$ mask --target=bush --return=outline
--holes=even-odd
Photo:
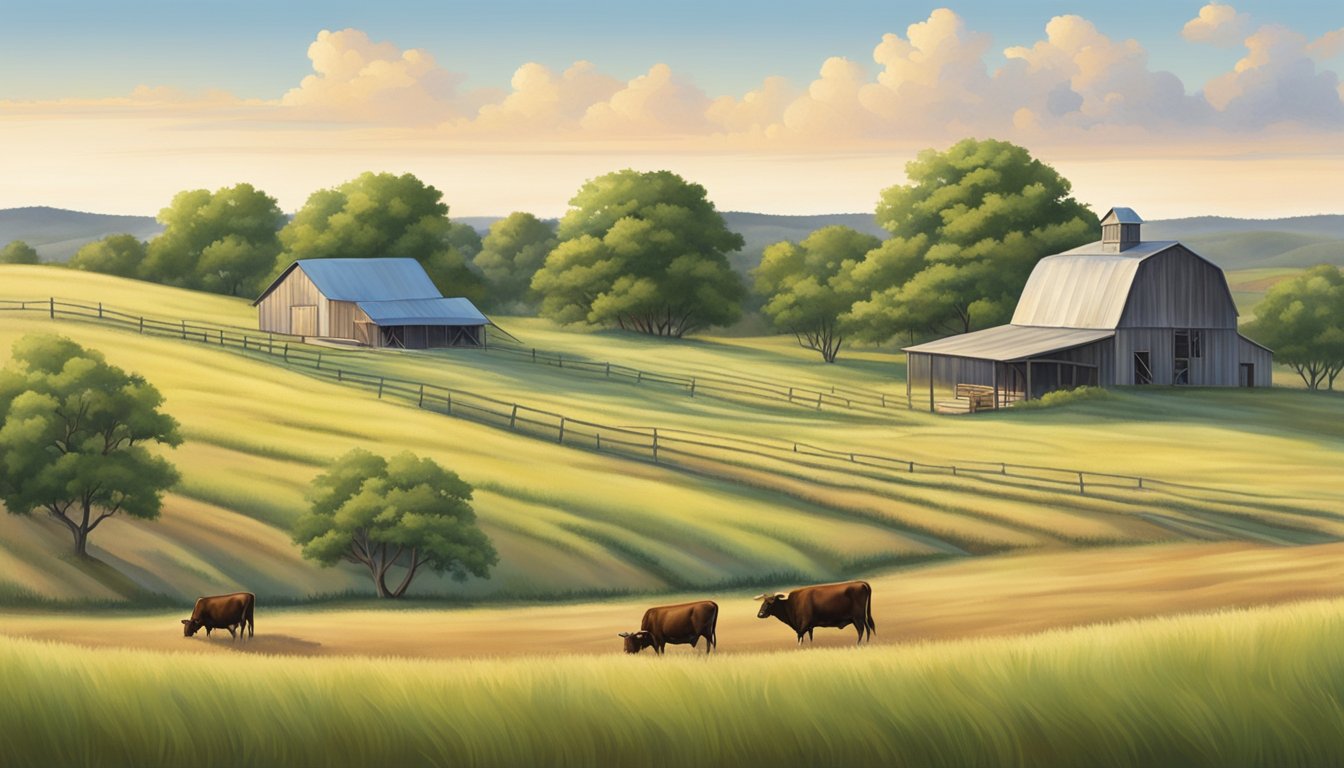
[[[1069,405],[1080,402],[1109,399],[1111,395],[1108,391],[1100,387],[1090,386],[1066,390],[1059,390],[1050,392],[1039,398],[1032,400],[1019,402],[1014,407],[1018,409],[1042,409]]]

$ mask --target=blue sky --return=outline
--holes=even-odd
[[[670,169],[706,186],[720,208],[797,214],[870,210],[881,189],[903,181],[905,163],[925,148],[944,148],[969,135],[1014,141],[1067,175],[1081,200],[1099,209],[1130,204],[1150,219],[1207,213],[1263,217],[1339,211],[1338,181],[1344,166],[1344,0],[1084,3],[1053,0],[843,3],[679,0],[662,3],[582,2],[377,2],[0,0],[0,207],[51,205],[114,213],[153,213],[181,190],[253,182],[293,211],[313,192],[369,170],[414,173],[441,189],[459,216],[521,210],[557,216],[582,181],[617,168]]]
[[[824,58],[839,55],[871,66],[871,50],[884,32],[898,32],[926,18],[937,3],[879,2],[791,2],[678,0],[666,3],[590,2],[349,2],[168,1],[140,2],[6,0],[0,15],[0,99],[83,98],[123,94],[139,84],[166,85],[191,90],[222,88],[244,97],[276,97],[310,70],[304,49],[320,29],[359,28],[375,40],[393,40],[402,48],[425,48],[447,69],[465,74],[470,87],[504,87],[518,65],[531,60],[557,68],[585,58],[616,77],[630,78],[659,61],[690,77],[712,96],[743,93],[768,75],[782,75],[801,83],[813,77]],[[1153,68],[1174,71],[1191,91],[1236,62],[1238,52],[1191,44],[1181,38],[1181,26],[1199,11],[1202,2],[1130,2],[1088,3],[1030,0],[1011,2],[972,0],[948,4],[973,28],[993,35],[989,64],[999,64],[1001,48],[1036,41],[1051,16],[1069,13],[1085,16],[1111,38],[1137,38],[1147,48]],[[1344,2],[1247,2],[1234,3],[1256,23],[1280,23],[1312,37],[1344,25]]]

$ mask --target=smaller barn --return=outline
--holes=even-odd
[[[477,347],[485,344],[485,327],[491,323],[467,298],[446,298],[441,294],[417,260],[409,258],[333,258],[294,261],[252,304],[258,308],[259,326],[262,331],[308,337],[354,341],[367,346],[416,349],[446,347]]]

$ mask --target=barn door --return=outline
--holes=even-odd
[[[313,305],[291,306],[291,319],[290,334],[301,336],[318,336],[318,316],[317,307]]]
[[[1150,361],[1150,353],[1147,351],[1138,351],[1133,353],[1134,377],[1134,385],[1147,385],[1152,384],[1153,380]]]

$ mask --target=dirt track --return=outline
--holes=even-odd
[[[1209,545],[1173,545],[1031,554],[964,561],[894,573],[872,579],[877,642],[883,644],[1030,633],[1084,624],[1344,595],[1344,543],[1281,549],[1229,542]],[[257,637],[247,642],[231,642],[227,633],[183,639],[179,622],[187,613],[143,615],[7,612],[0,616],[0,634],[81,644],[181,652],[393,656],[424,658],[619,653],[618,631],[636,628],[645,606],[682,599],[663,600],[638,599],[594,603],[448,610],[275,609],[257,608]],[[757,620],[757,605],[748,593],[704,594],[720,603],[719,652],[786,651],[794,648],[793,631],[776,620]],[[853,644],[853,629],[817,631],[816,646]],[[688,646],[673,646],[669,653],[694,653]]]

